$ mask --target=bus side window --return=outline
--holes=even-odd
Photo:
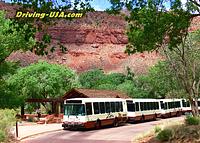
[[[121,111],[119,109],[119,102],[115,102],[115,106],[116,112],[117,112]]]
[[[140,102],[140,108],[142,112],[144,109],[144,103],[142,102]]]
[[[168,109],[167,104],[169,102],[165,102],[164,105],[164,109]]]
[[[163,101],[160,101],[161,109],[165,109],[165,105],[164,105]]]
[[[198,106],[200,106],[200,101],[198,101]]]
[[[191,102],[187,101],[187,107],[190,107],[190,103]]]
[[[176,102],[172,102],[172,108],[176,108],[175,103]]]
[[[177,101],[177,106],[179,109],[180,105],[180,101]]]
[[[154,105],[153,110],[157,110],[157,102],[153,102],[153,107]]]
[[[186,103],[183,99],[182,101],[182,106],[185,107],[186,107]]]
[[[100,113],[103,113],[101,114],[105,113],[105,103],[104,102],[100,102]]]
[[[153,110],[154,106],[153,102],[149,102],[148,105],[148,110]]]
[[[137,102],[135,103],[136,111],[139,111],[139,103]]]
[[[111,112],[115,112],[115,102],[111,102]]]
[[[110,111],[110,102],[105,102],[106,112],[106,113],[110,113],[111,109]]]
[[[94,114],[99,114],[99,103],[98,102],[94,102],[93,104],[94,110]]]
[[[133,107],[133,112],[135,112],[135,103],[133,103],[132,109]]]
[[[122,102],[119,102],[119,111],[122,112],[123,112],[123,107]]]
[[[88,115],[92,115],[92,107],[91,103],[86,103],[86,114]]]
[[[153,106],[153,110],[156,110],[157,108],[157,102],[153,102],[154,108]]]
[[[135,103],[134,105],[133,101],[127,101],[127,110],[133,112],[135,111]]]
[[[168,107],[169,109],[173,108],[172,104],[174,103],[172,102],[168,102]]]
[[[148,110],[152,110],[153,106],[152,102],[148,102],[147,104],[147,108]]]
[[[144,110],[148,110],[148,102],[144,102]]]
[[[157,108],[155,109],[159,109],[159,102],[156,102],[157,107],[156,105]]]

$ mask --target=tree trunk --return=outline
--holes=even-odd
[[[197,117],[198,116],[199,116],[198,103],[198,99],[195,98],[194,101],[195,109]]]
[[[23,117],[25,112],[24,109],[24,105],[21,105],[21,116]]]
[[[194,101],[192,100],[190,100],[191,108],[193,117],[194,116],[199,116],[198,106],[198,102],[197,99],[194,99]]]

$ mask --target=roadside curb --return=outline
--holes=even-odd
[[[38,133],[37,133],[23,137],[21,138],[19,137],[15,140],[19,141],[23,141],[22,140],[35,136],[40,135],[47,133],[55,132],[63,130],[64,129],[55,129],[57,130],[46,131]]]

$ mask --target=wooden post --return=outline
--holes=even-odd
[[[23,119],[24,116],[24,105],[21,105],[21,115]]]
[[[16,137],[18,137],[18,121],[16,121]]]

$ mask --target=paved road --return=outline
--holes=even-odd
[[[155,127],[154,126],[164,122],[170,122],[171,120],[175,121],[176,120],[183,120],[183,117],[174,117],[176,118],[165,119],[154,121],[142,123],[132,124],[127,124],[123,126],[112,128],[104,128],[99,130],[79,131],[70,131],[66,130],[58,131],[52,133],[48,133],[28,138],[20,142],[25,143],[114,143],[130,143],[133,138],[146,131],[150,130]]]

